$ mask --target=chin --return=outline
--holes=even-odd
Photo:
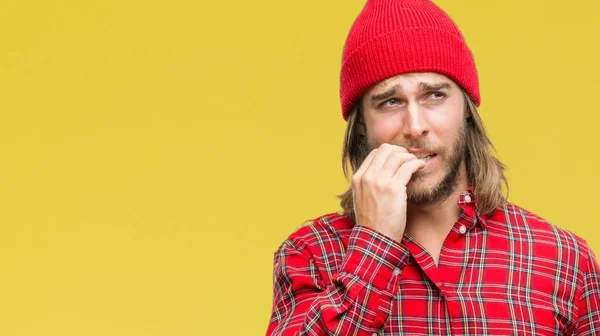
[[[407,197],[409,202],[421,205],[429,205],[438,203],[448,196],[448,192],[447,188],[442,188],[442,178],[439,176],[431,176],[431,173],[426,175],[418,176],[413,175],[413,179],[411,179],[407,186]]]
[[[422,172],[416,172],[411,179],[407,185],[407,191],[417,193],[428,193],[433,191],[438,188],[441,182],[441,177],[430,173],[426,174],[419,174]]]

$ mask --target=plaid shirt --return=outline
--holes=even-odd
[[[328,214],[311,221],[290,236],[274,254],[274,302],[267,335],[564,335],[600,335],[600,269],[593,253],[585,241],[570,232],[554,226],[541,218],[510,203],[490,216],[479,215],[473,194],[469,191],[461,195],[458,203],[463,212],[444,242],[437,268],[429,253],[406,234],[400,243],[365,226],[357,225],[343,213]]]

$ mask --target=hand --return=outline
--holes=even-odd
[[[406,227],[407,197],[406,186],[415,172],[424,167],[425,163],[402,147],[383,143],[380,147],[370,152],[352,178],[354,209],[357,224],[372,228],[399,242],[402,238]]]

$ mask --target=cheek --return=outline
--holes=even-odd
[[[388,143],[392,142],[396,139],[398,135],[401,130],[401,123],[395,120],[385,120],[385,122],[381,121],[376,121],[369,125],[369,134],[372,141],[379,145],[383,143]]]
[[[463,127],[463,121],[461,116],[454,116],[440,115],[434,117],[430,120],[431,130],[430,128],[431,133],[435,134],[440,144],[448,149],[451,149],[459,134],[461,127]]]

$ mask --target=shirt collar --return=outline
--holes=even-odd
[[[476,195],[474,191],[474,187],[472,186],[465,191],[460,194],[457,204],[463,209],[463,214],[469,221],[472,225],[470,226],[476,226],[478,223],[482,228],[487,229],[486,216],[481,214],[478,208]]]

